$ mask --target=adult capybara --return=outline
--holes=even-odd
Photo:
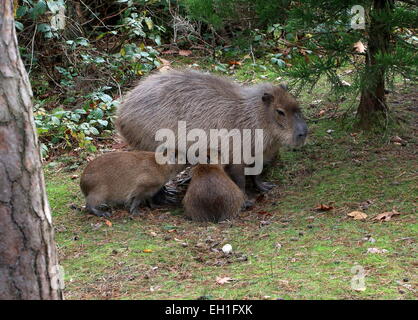
[[[128,206],[131,214],[136,215],[142,214],[139,210],[139,206],[142,202],[150,199],[157,194],[167,181],[174,177],[176,173],[182,169],[185,165],[171,164],[157,164],[154,152],[139,151],[137,152],[116,152],[104,154],[88,163],[80,178],[80,186],[83,193],[86,198],[86,208],[89,212],[98,216],[109,216],[109,212],[102,210],[111,206],[120,205]]]
[[[155,134],[157,130],[164,128],[172,130],[177,135],[178,121],[185,121],[188,131],[195,128],[204,130],[209,137],[209,129],[252,129],[263,129],[263,158],[266,163],[275,156],[282,145],[298,146],[303,144],[307,135],[307,126],[297,102],[284,86],[275,86],[269,83],[264,83],[251,86],[240,85],[225,78],[190,70],[181,71],[175,70],[166,73],[154,74],[141,81],[126,97],[120,106],[117,113],[117,127],[119,132],[130,145],[136,149],[141,150],[155,151],[160,142],[155,140]],[[241,189],[245,190],[244,165],[233,164],[227,168],[229,174]],[[258,176],[252,176],[256,186],[262,191],[266,191],[272,188],[272,184],[262,182]],[[254,146],[254,135],[250,143]]]
[[[201,164],[196,166],[192,170],[192,178],[185,195],[183,202],[186,216],[190,217],[193,221],[204,221],[217,222],[234,218],[240,211],[244,204],[245,197],[241,190],[229,177],[224,171],[223,166],[218,164]]]

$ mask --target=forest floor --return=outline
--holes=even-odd
[[[278,186],[267,194],[258,197],[254,209],[242,212],[235,221],[216,224],[190,222],[183,217],[181,207],[149,210],[145,218],[130,218],[126,212],[118,211],[109,219],[94,217],[74,208],[84,205],[78,179],[86,162],[78,154],[63,155],[44,165],[47,191],[54,218],[56,239],[61,263],[65,271],[65,298],[70,299],[335,299],[417,299],[417,250],[416,249],[418,184],[418,95],[413,85],[401,84],[388,97],[399,123],[378,137],[350,128],[351,115],[335,110],[335,104],[326,103],[326,90],[299,96],[309,120],[310,136],[305,146],[296,150],[283,150],[277,163],[266,176],[266,180],[275,182]],[[273,71],[262,77],[244,65],[235,75],[241,81],[276,80]],[[364,271],[365,290],[354,290],[351,285],[360,271]],[[397,211],[389,221],[375,220],[377,214]],[[364,220],[357,220],[347,215],[353,211],[362,211],[368,215]],[[226,256],[220,248],[227,243],[232,245],[233,253]],[[120,143],[111,141],[108,146],[116,148]]]

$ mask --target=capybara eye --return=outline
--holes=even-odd
[[[276,109],[277,113],[281,116],[285,116],[285,112],[284,111],[280,109]]]

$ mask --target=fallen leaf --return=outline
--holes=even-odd
[[[162,54],[171,55],[176,54],[179,52],[176,50],[166,50],[160,53]]]
[[[273,215],[269,212],[265,211],[260,211],[258,212],[257,213],[257,214],[264,215]]]
[[[347,215],[354,218],[354,220],[365,220],[367,218],[367,214],[364,213],[360,211],[353,211],[347,214]]]
[[[318,206],[314,208],[314,210],[321,211],[329,211],[335,208],[333,207],[328,205],[322,204],[318,205]]]
[[[161,58],[159,58],[159,59],[164,66],[170,66],[171,64],[171,62],[165,59]]]
[[[233,60],[232,61],[228,61],[228,64],[231,65],[242,65],[242,62]]]
[[[235,280],[229,277],[216,277],[216,282],[219,284],[223,284],[233,282],[231,281]]]
[[[341,85],[346,87],[350,87],[352,85],[350,83],[344,80],[342,80],[341,83]]]
[[[390,139],[391,142],[395,142],[402,143],[403,141],[403,139],[398,136],[395,136]]]
[[[146,253],[151,253],[154,251],[150,249],[144,249],[143,252]]]
[[[112,227],[112,222],[108,220],[105,220],[106,225],[110,227]]]
[[[186,57],[191,55],[192,53],[192,51],[190,50],[179,50],[178,54],[181,56],[186,56]]]
[[[386,212],[378,214],[373,220],[384,221],[390,221],[393,216],[400,215],[400,213],[395,210],[390,211],[392,212]]]
[[[158,69],[159,71],[159,72],[163,73],[171,70],[173,69],[169,66],[165,65],[163,66]]]
[[[389,251],[385,249],[373,248],[368,248],[367,251],[367,253],[377,254],[381,254],[386,253]]]
[[[364,44],[360,41],[356,42],[353,46],[353,48],[354,48],[356,52],[360,53],[364,53],[365,52],[365,48]]]

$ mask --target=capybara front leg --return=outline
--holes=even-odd
[[[274,183],[268,182],[263,182],[261,179],[261,175],[255,175],[251,177],[252,180],[257,189],[262,192],[267,192],[272,189],[276,186]]]

